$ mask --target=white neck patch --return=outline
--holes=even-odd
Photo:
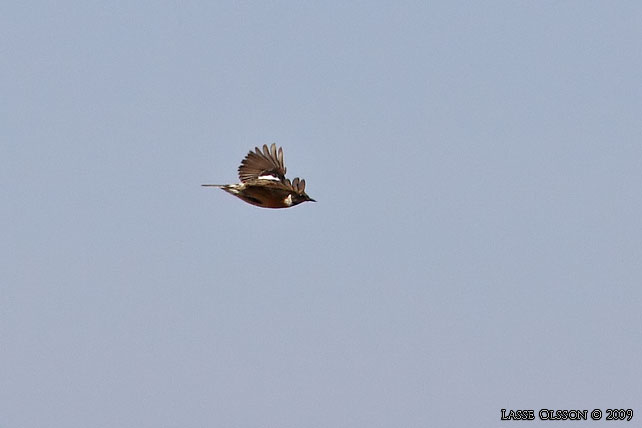
[[[284,199],[284,203],[289,206],[293,205],[292,204],[292,196],[291,194],[289,195]]]

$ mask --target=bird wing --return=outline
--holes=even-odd
[[[297,177],[290,182],[290,180],[286,178],[283,184],[289,189],[295,192],[300,195],[304,194],[305,192],[305,181],[304,179],[300,179]]]
[[[282,147],[279,147],[277,152],[276,144],[273,143],[268,150],[267,145],[263,145],[262,152],[257,146],[254,152],[250,151],[241,163],[238,169],[239,177],[242,183],[258,179],[281,181],[285,181],[286,168],[284,164]]]

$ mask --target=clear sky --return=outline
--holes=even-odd
[[[572,422],[500,422],[500,409],[633,409],[638,425],[642,414],[642,3],[636,1],[544,1],[464,2],[284,2],[278,1],[4,2],[0,7],[0,294],[0,427],[109,428],[275,427],[284,428],[568,426]],[[235,183],[238,164],[250,148],[274,142],[283,147],[289,177],[305,177],[309,195],[319,201],[284,210],[262,210],[200,183]],[[603,420],[589,426],[612,426]]]

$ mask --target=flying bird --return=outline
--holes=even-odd
[[[239,178],[241,182],[237,184],[218,185],[214,184],[205,184],[201,186],[220,188],[250,204],[265,208],[288,208],[307,201],[316,202],[305,193],[305,180],[297,177],[291,181],[285,177],[286,171],[283,156],[283,151],[280,146],[277,151],[276,144],[273,143],[268,150],[267,145],[263,145],[262,151],[256,146],[254,151],[250,151],[242,161],[238,169]]]

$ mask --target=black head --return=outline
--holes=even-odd
[[[317,201],[311,198],[304,192],[301,194],[296,194],[292,195],[292,205],[296,205],[305,202],[309,201],[311,202],[315,202]]]

